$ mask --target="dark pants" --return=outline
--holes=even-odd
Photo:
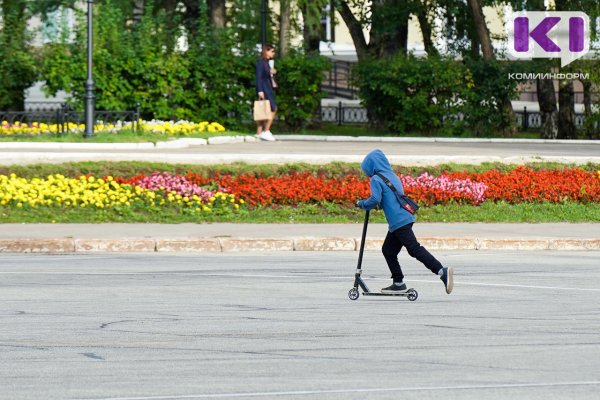
[[[394,282],[398,282],[402,281],[404,277],[398,259],[398,255],[404,246],[407,250],[409,255],[422,263],[432,272],[436,274],[442,269],[441,263],[422,246],[420,245],[415,236],[412,229],[413,224],[411,223],[392,232],[388,232],[382,247],[382,251],[392,275]]]

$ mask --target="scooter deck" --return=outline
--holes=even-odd
[[[407,297],[411,294],[408,290],[407,292],[399,293],[391,293],[371,292],[363,292],[362,294],[366,296],[398,296]],[[415,290],[413,289],[408,289],[411,290]]]
[[[418,292],[413,288],[408,289],[406,292],[398,293],[388,293],[374,292],[370,292],[362,280],[359,280],[359,283],[362,290],[362,294],[365,296],[384,296],[405,297],[411,301],[415,301],[418,297]],[[358,287],[353,287],[348,293],[348,295],[351,300],[355,300],[359,298],[360,294]]]

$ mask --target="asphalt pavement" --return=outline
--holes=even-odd
[[[361,138],[318,136],[277,135],[277,142],[260,142],[249,136],[225,137],[210,141],[187,139],[161,143],[122,144],[0,142],[0,164],[26,164],[36,162],[59,162],[93,160],[136,160],[206,164],[241,161],[250,163],[323,162],[343,161],[360,162],[366,153],[375,148],[383,149],[393,164],[424,165],[452,162],[473,163],[492,162],[520,163],[543,160],[576,163],[594,162],[600,164],[600,141],[557,141],[535,140],[366,137]],[[54,252],[58,253],[115,251],[122,252],[153,252],[312,251],[340,250],[355,251],[359,248],[362,220],[355,224],[27,224],[3,224],[0,233],[0,252]],[[432,249],[485,250],[497,249],[514,250],[600,250],[600,223],[568,224],[416,224],[414,229],[423,245]],[[366,250],[378,250],[386,233],[385,224],[370,224]]]
[[[405,254],[400,257],[408,284],[419,292],[418,299],[361,296],[353,302],[346,294],[352,287],[357,255],[347,252],[242,253],[236,254],[24,254],[0,255],[0,399],[95,400],[270,399],[458,399],[462,400],[557,399],[596,400],[600,389],[600,321],[598,256],[592,252],[449,251],[435,252],[440,261],[455,268],[455,291],[447,296],[440,280]],[[369,253],[365,256],[363,277],[372,291],[388,285],[391,280],[381,254]]]

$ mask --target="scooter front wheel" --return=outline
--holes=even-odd
[[[348,292],[348,296],[351,300],[355,300],[359,298],[359,292],[357,288],[353,288]]]
[[[409,289],[409,290],[407,293],[407,297],[410,301],[414,301],[417,300],[418,296],[418,292],[417,291],[413,289]]]

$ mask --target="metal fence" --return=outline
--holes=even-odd
[[[337,60],[332,62],[332,68],[325,73],[321,86],[322,91],[329,97],[351,99],[358,99],[358,91],[352,84],[351,71],[355,63]]]
[[[56,125],[59,134],[64,134],[69,132],[72,124],[83,124],[85,121],[85,112],[71,109],[70,106],[64,103],[44,102],[28,102],[25,107],[25,111],[0,111],[0,122],[12,125],[18,123],[22,125],[26,124],[30,126],[35,123],[39,124]],[[95,110],[95,123],[114,124],[119,122],[124,123],[131,123],[134,130],[139,129],[140,109],[138,104],[136,104],[136,110],[130,110],[121,111]]]
[[[337,106],[322,106],[320,112],[321,122],[334,122],[339,125],[351,123],[352,124],[359,124],[368,123],[367,109],[360,106],[353,106],[347,105],[340,101]]]
[[[322,106],[320,112],[320,121],[336,123],[337,125],[350,124],[365,124],[369,122],[366,108],[354,105],[348,105],[340,101],[337,106]],[[542,126],[542,119],[540,111],[529,111],[525,106],[522,111],[515,110],[516,123],[522,130],[537,129]],[[585,122],[585,115],[580,113],[575,113],[575,124],[577,129],[583,129]],[[463,115],[458,116],[449,116],[446,120],[464,120]]]
[[[26,111],[0,111],[0,122],[12,125],[16,123],[32,125],[34,123],[52,125],[58,125],[58,134],[69,133],[71,124],[83,124],[85,120],[85,112],[74,110],[64,103],[44,102],[31,102],[26,104]],[[369,121],[366,107],[346,104],[340,100],[336,106],[321,106],[320,111],[316,117],[322,122],[336,123],[337,125],[352,124],[367,124]],[[138,103],[135,110],[113,111],[99,110],[95,111],[96,123],[113,124],[118,122],[131,123],[134,130],[139,129],[140,109]],[[524,130],[541,128],[542,122],[540,111],[529,111],[525,106],[522,111],[515,109],[516,124]],[[575,113],[575,123],[577,129],[583,129],[585,122],[585,114]],[[457,120],[463,120],[462,116],[449,116],[448,119]]]
[[[516,120],[517,126],[521,127],[524,130],[541,128],[542,124],[542,116],[541,112],[537,111],[528,111],[526,107],[524,107],[523,111],[515,111]],[[575,125],[578,130],[584,128],[585,122],[585,114],[575,113]]]

